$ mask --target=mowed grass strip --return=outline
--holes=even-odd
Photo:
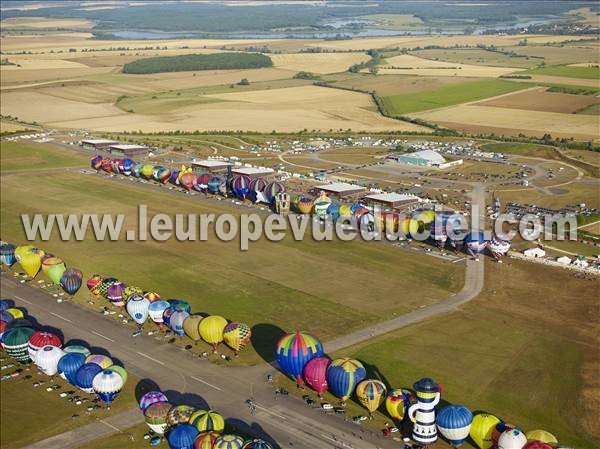
[[[502,80],[480,80],[482,81],[467,82],[457,85],[451,85],[443,86],[433,90],[426,91],[410,94],[397,95],[382,97],[385,112],[390,115],[398,115],[455,105],[462,103],[479,100],[531,87],[523,84]]]
[[[519,72],[524,74],[547,75],[573,78],[594,79],[600,79],[600,69],[597,65],[593,66],[574,66],[559,65],[555,66],[542,67],[526,71],[527,72]]]
[[[73,151],[68,150],[55,145],[43,144],[33,144],[26,142],[14,142],[2,141],[0,145],[0,171],[4,172],[22,170],[34,170],[67,167],[75,167],[84,165],[89,162],[91,156]]]

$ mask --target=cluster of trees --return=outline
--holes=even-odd
[[[216,53],[212,54],[195,54],[172,56],[166,56],[146,58],[133,61],[123,66],[123,73],[136,74],[143,74],[167,72],[204,70],[235,69],[246,69],[266,67],[272,67],[273,63],[271,59],[265,55],[253,53]]]
[[[293,76],[293,78],[297,79],[314,80],[320,80],[321,78],[320,76],[311,72],[304,71],[300,71]]]
[[[372,74],[377,74],[377,66],[382,63],[383,59],[381,55],[378,50],[372,49],[366,53],[372,58],[370,60],[362,63],[351,66],[348,71],[352,73],[358,73],[363,69],[368,68]]]

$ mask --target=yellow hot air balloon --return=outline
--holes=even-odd
[[[422,222],[421,222],[414,218],[410,218],[408,225],[408,230],[410,235],[416,235],[422,227]]]
[[[422,212],[421,212],[415,217],[414,218],[418,221],[420,221],[424,223],[424,224],[428,224],[434,221],[435,219],[435,212],[432,210],[427,210]]]
[[[33,245],[21,245],[16,247],[15,252],[15,256],[18,262],[20,259],[24,254],[32,252],[35,248]]]
[[[210,410],[199,410],[195,412],[190,416],[189,423],[197,428],[199,432],[207,432],[211,431],[218,432],[223,432],[225,424],[223,417],[217,413]]]
[[[351,206],[350,206],[346,204],[342,204],[339,209],[339,215],[342,217],[348,217],[352,216]]]
[[[399,224],[399,231],[401,231],[404,237],[408,237],[410,233],[410,221],[412,221],[408,218],[406,218],[401,222]]]
[[[247,324],[241,323],[229,323],[225,328],[223,332],[224,342],[232,349],[233,349],[236,355],[247,346],[250,342],[251,336],[252,335],[251,328]]]
[[[544,430],[538,429],[540,430],[533,430],[528,432],[527,431],[525,435],[528,441],[538,441],[549,444],[557,444],[558,442],[557,438],[551,433]]]
[[[154,169],[154,166],[152,165],[148,165],[148,164],[143,166],[141,172],[142,176],[143,176],[147,178],[152,178]]]
[[[200,323],[203,318],[201,315],[189,315],[183,322],[183,329],[185,334],[191,339],[195,342],[198,342],[201,338],[199,327]]]
[[[493,430],[497,424],[501,422],[499,418],[490,414],[482,413],[474,416],[470,431],[470,435],[473,441],[482,449],[488,449],[493,445],[492,436]]]
[[[25,252],[20,258],[19,262],[24,271],[32,278],[36,276],[40,269],[42,263],[40,254],[31,252]]]
[[[22,319],[24,318],[24,314],[20,309],[14,308],[9,308],[4,310],[6,312],[13,316],[14,319]]]
[[[382,381],[376,380],[371,380],[367,379],[359,383],[356,388],[356,395],[360,402],[369,412],[371,414],[378,409],[383,402],[386,396],[386,388]]]
[[[210,316],[201,320],[199,327],[200,335],[204,341],[211,345],[216,352],[216,350],[218,345],[222,342],[224,337],[223,334],[224,330],[228,323],[226,319],[221,316]]]

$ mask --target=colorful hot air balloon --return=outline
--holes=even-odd
[[[193,188],[195,180],[196,182],[197,175],[194,173],[184,173],[179,180],[181,186],[182,185],[187,191],[191,191]]]
[[[24,318],[25,316],[22,310],[12,307],[14,308],[9,308],[4,311],[6,313],[10,314],[14,320],[19,320]]]
[[[522,449],[527,443],[527,439],[525,434],[518,429],[511,429],[503,432],[500,436],[498,443],[498,449]]]
[[[494,236],[488,244],[488,247],[493,256],[499,261],[509,250],[511,246],[511,241],[498,236]]]
[[[150,391],[142,396],[139,403],[140,409],[143,412],[151,405],[158,402],[168,402],[167,398],[162,392],[158,391]]]
[[[85,360],[86,356],[80,353],[67,353],[63,351],[64,355],[59,359],[57,366],[57,371],[61,377],[62,377],[75,386],[76,380],[76,374],[79,368],[85,364]]]
[[[177,426],[168,432],[167,436],[167,440],[169,445],[171,449],[194,449],[194,442],[199,432],[196,428],[188,424],[183,424],[178,426]]]
[[[93,380],[93,389],[100,400],[110,405],[122,390],[124,383],[123,378],[116,372],[109,369],[105,369],[95,376]]]
[[[57,372],[58,364],[59,360],[63,357],[64,353],[61,349],[55,346],[51,345],[46,345],[39,350],[36,354],[34,361],[40,370],[45,374],[49,376],[54,376]]]
[[[247,346],[250,342],[251,336],[252,335],[251,328],[247,324],[241,323],[230,323],[224,328],[223,335],[226,345],[233,349],[236,355]]]
[[[75,271],[70,271],[73,269],[67,269],[63,274],[60,280],[60,284],[63,289],[67,294],[71,295],[75,295],[80,288],[82,283],[82,276],[78,275]]]
[[[169,169],[165,167],[161,167],[158,171],[157,175],[158,179],[157,180],[163,184],[166,184],[170,178],[171,173],[170,169]]]
[[[172,331],[178,336],[184,336],[185,334],[183,326],[184,321],[190,316],[188,312],[182,311],[175,311],[170,317],[169,322],[169,326]]]
[[[489,449],[492,445],[492,433],[496,425],[501,422],[496,416],[484,413],[482,413],[474,416],[470,432],[471,439],[478,445],[480,449]]]
[[[208,431],[221,432],[224,430],[225,422],[222,416],[217,413],[210,410],[198,410],[191,415],[189,422],[198,429],[199,432],[206,432]]]
[[[214,446],[217,440],[221,435],[219,432],[214,432],[201,432],[197,437],[194,444],[194,449],[214,449]]]
[[[169,180],[170,183],[174,185],[179,185],[179,181],[180,171],[178,170],[172,170],[171,173]]]
[[[277,181],[273,181],[266,186],[263,193],[267,201],[271,203],[274,201],[277,194],[286,191],[286,189],[284,185]]]
[[[251,192],[255,192],[255,193],[259,192],[263,192],[266,187],[267,187],[267,183],[261,178],[255,178],[250,181],[249,188]]]
[[[141,173],[143,165],[140,163],[135,163],[132,167],[132,172],[133,176],[138,178],[141,177]]]
[[[353,393],[357,385],[366,378],[366,372],[364,366],[359,361],[348,358],[341,358],[333,361],[328,368],[327,373],[327,379],[329,386],[329,390],[344,403]]]
[[[116,282],[108,288],[106,297],[114,306],[118,307],[122,307],[125,305],[125,301],[126,297],[124,295],[124,291],[127,287],[127,284],[120,282]]]
[[[2,339],[5,333],[7,332],[8,328],[8,324],[6,321],[0,320],[0,348],[4,347],[3,346],[2,343]]]
[[[87,358],[90,354],[91,356],[91,352],[87,347],[80,345],[70,345],[64,348],[63,347],[63,351],[67,354],[70,353],[78,353],[82,354]]]
[[[103,276],[98,274],[94,274],[93,276],[86,281],[86,285],[89,290],[91,291],[96,287],[97,287],[99,283],[103,280]]]
[[[438,413],[436,420],[437,427],[441,435],[452,445],[456,447],[462,445],[468,436],[470,431],[473,420],[473,414],[467,407],[460,405],[450,405],[441,409]]]
[[[47,253],[41,258],[42,262],[42,266],[41,267],[44,274],[47,275],[48,271],[52,266],[62,264],[64,267],[64,262],[61,258],[57,257],[52,254]]]
[[[30,337],[36,332],[33,328],[26,326],[14,328],[6,332],[3,336],[3,343],[4,349],[9,356],[20,363],[25,364],[29,364],[31,361],[28,350],[29,341]]]
[[[15,249],[16,249],[15,245],[3,241],[0,245],[0,263],[9,266],[13,265],[16,261]]]
[[[341,206],[340,204],[339,212],[338,210],[340,217],[350,218],[349,217],[353,216],[351,206],[347,204],[342,204]]]
[[[41,264],[41,257],[38,253],[29,252],[24,254],[20,257],[19,262],[21,266],[25,272],[29,277],[34,278],[40,270]]]
[[[394,389],[389,392],[386,398],[386,409],[390,417],[397,423],[401,423],[407,415],[408,409],[409,407],[417,402],[415,397],[411,391],[402,389]]]
[[[132,295],[128,300],[126,304],[126,309],[128,313],[136,323],[140,326],[144,324],[148,316],[151,303],[147,299],[142,296],[136,295]]]
[[[327,376],[327,369],[331,362],[329,358],[325,356],[321,356],[311,359],[305,366],[303,372],[306,383],[317,392],[320,398],[328,390]]]
[[[129,176],[132,174],[132,170],[134,165],[134,161],[128,158],[124,159],[123,158],[122,164],[123,170],[122,168],[122,173],[127,176]]]
[[[195,190],[202,192],[206,192],[208,188],[208,183],[211,177],[211,175],[207,173],[203,173],[203,174],[198,175],[194,181],[194,185],[193,186]]]
[[[508,430],[511,430],[516,428],[516,426],[512,424],[505,422],[501,422],[497,424],[496,424],[492,432],[492,446],[495,448],[499,447],[498,446],[498,442],[501,435],[503,433]]]
[[[30,338],[28,342],[28,349],[29,355],[31,360],[35,362],[35,357],[38,350],[45,346],[50,345],[55,346],[60,348],[62,346],[62,342],[60,338],[56,335],[52,333],[44,331],[36,331]]]
[[[171,408],[168,412],[166,420],[168,425],[173,426],[189,423],[191,417],[195,410],[193,407],[186,405],[179,405]]]
[[[250,183],[251,181],[249,177],[244,175],[240,175],[242,176],[237,176],[232,179],[231,187],[235,195],[243,199],[247,196],[250,190],[249,189]]]
[[[126,370],[122,367],[118,365],[111,365],[111,366],[107,368],[107,369],[117,373],[117,374],[121,376],[124,385],[126,383],[128,378],[128,374]]]
[[[224,434],[218,438],[215,444],[214,449],[242,449],[244,444],[244,440],[239,436],[231,434]]]
[[[212,346],[214,351],[216,351],[218,346],[223,340],[223,332],[228,323],[226,319],[217,315],[206,317],[199,323],[199,331],[201,336],[204,341]]]
[[[183,321],[183,329],[186,335],[195,342],[197,342],[201,340],[199,329],[199,325],[204,316],[198,315],[190,315]]]
[[[385,386],[382,381],[368,379],[370,380],[365,380],[359,383],[356,388],[356,395],[360,402],[369,412],[371,414],[378,409],[385,399],[387,391]]]
[[[329,198],[325,197],[327,199],[322,199],[320,198],[316,201],[315,202],[313,208],[315,215],[317,215],[320,219],[325,220],[326,218],[328,209],[331,204],[331,200]]]
[[[339,214],[340,205],[334,203],[330,203],[326,211],[326,214],[331,217],[331,220],[335,222],[337,221],[340,215]]]
[[[85,360],[86,364],[88,363],[92,363],[96,364],[102,368],[102,369],[106,369],[113,364],[113,362],[111,358],[105,355],[91,354]]]
[[[99,155],[97,155],[91,159],[90,166],[97,171],[101,169],[102,165],[102,162],[103,158]]]
[[[160,297],[157,293],[153,292],[145,292],[143,295],[143,297],[147,299],[150,303],[154,302],[160,299]]]
[[[154,323],[161,327],[163,323],[163,315],[164,311],[170,307],[170,303],[164,300],[160,300],[153,302],[149,305],[148,312],[150,317]]]
[[[100,281],[92,290],[92,293],[97,296],[107,297],[106,296],[109,288],[114,284],[118,282],[119,282],[117,278],[109,277],[110,278],[105,278]]]
[[[485,248],[487,244],[483,232],[473,232],[467,235],[465,239],[465,243],[467,247],[468,252],[473,256],[482,253]]]
[[[312,198],[305,197],[301,197],[298,201],[297,203],[297,207],[301,214],[310,214],[312,210],[314,203]]]
[[[528,441],[538,441],[543,443],[554,444],[558,444],[557,438],[551,433],[544,430],[532,430],[525,433],[526,437]]]
[[[167,429],[168,423],[167,418],[170,411],[173,407],[169,402],[157,402],[150,405],[144,410],[144,418],[146,423],[151,430],[160,435],[164,434],[165,430]]]
[[[129,285],[124,288],[124,289],[122,293],[122,297],[126,302],[131,296],[135,295],[147,297],[144,294],[144,292],[142,288],[135,286]]]
[[[273,449],[273,446],[269,443],[264,440],[260,439],[252,439],[254,440],[247,441],[242,448],[243,449]]]
[[[83,391],[87,393],[93,393],[93,380],[95,376],[99,373],[103,371],[102,367],[95,363],[86,363],[77,370],[75,377],[75,385]]]
[[[295,380],[300,385],[304,384],[302,376],[305,365],[315,357],[319,357],[324,355],[323,347],[320,341],[312,335],[299,331],[295,333],[286,334],[281,337],[277,343],[275,351],[277,361],[282,371]]]
[[[62,264],[57,264],[50,267],[46,273],[49,279],[56,285],[60,285],[60,281],[66,269],[64,264],[60,263]]]
[[[218,177],[213,177],[209,180],[208,185],[208,191],[215,194],[219,192],[219,188],[221,183],[221,179]]]

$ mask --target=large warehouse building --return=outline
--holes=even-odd
[[[400,163],[412,165],[428,167],[440,165],[446,162],[443,156],[437,152],[432,150],[425,150],[416,152],[411,153],[401,154],[391,157]]]
[[[340,197],[346,197],[364,193],[367,189],[364,187],[347,183],[339,182],[335,183],[317,186],[316,190],[322,191],[328,194],[334,195]]]
[[[227,172],[228,168],[233,164],[227,161],[212,159],[208,159],[210,160],[205,160],[192,162],[192,167],[193,171],[201,173],[203,172],[216,173],[222,173]]]
[[[85,139],[81,140],[80,144],[83,149],[89,151],[109,151],[110,146],[118,144],[119,142],[113,140],[103,139]]]
[[[421,200],[419,197],[411,194],[401,194],[393,192],[392,193],[370,194],[365,197],[367,205],[376,209],[386,210],[407,211],[411,211],[419,207]]]

